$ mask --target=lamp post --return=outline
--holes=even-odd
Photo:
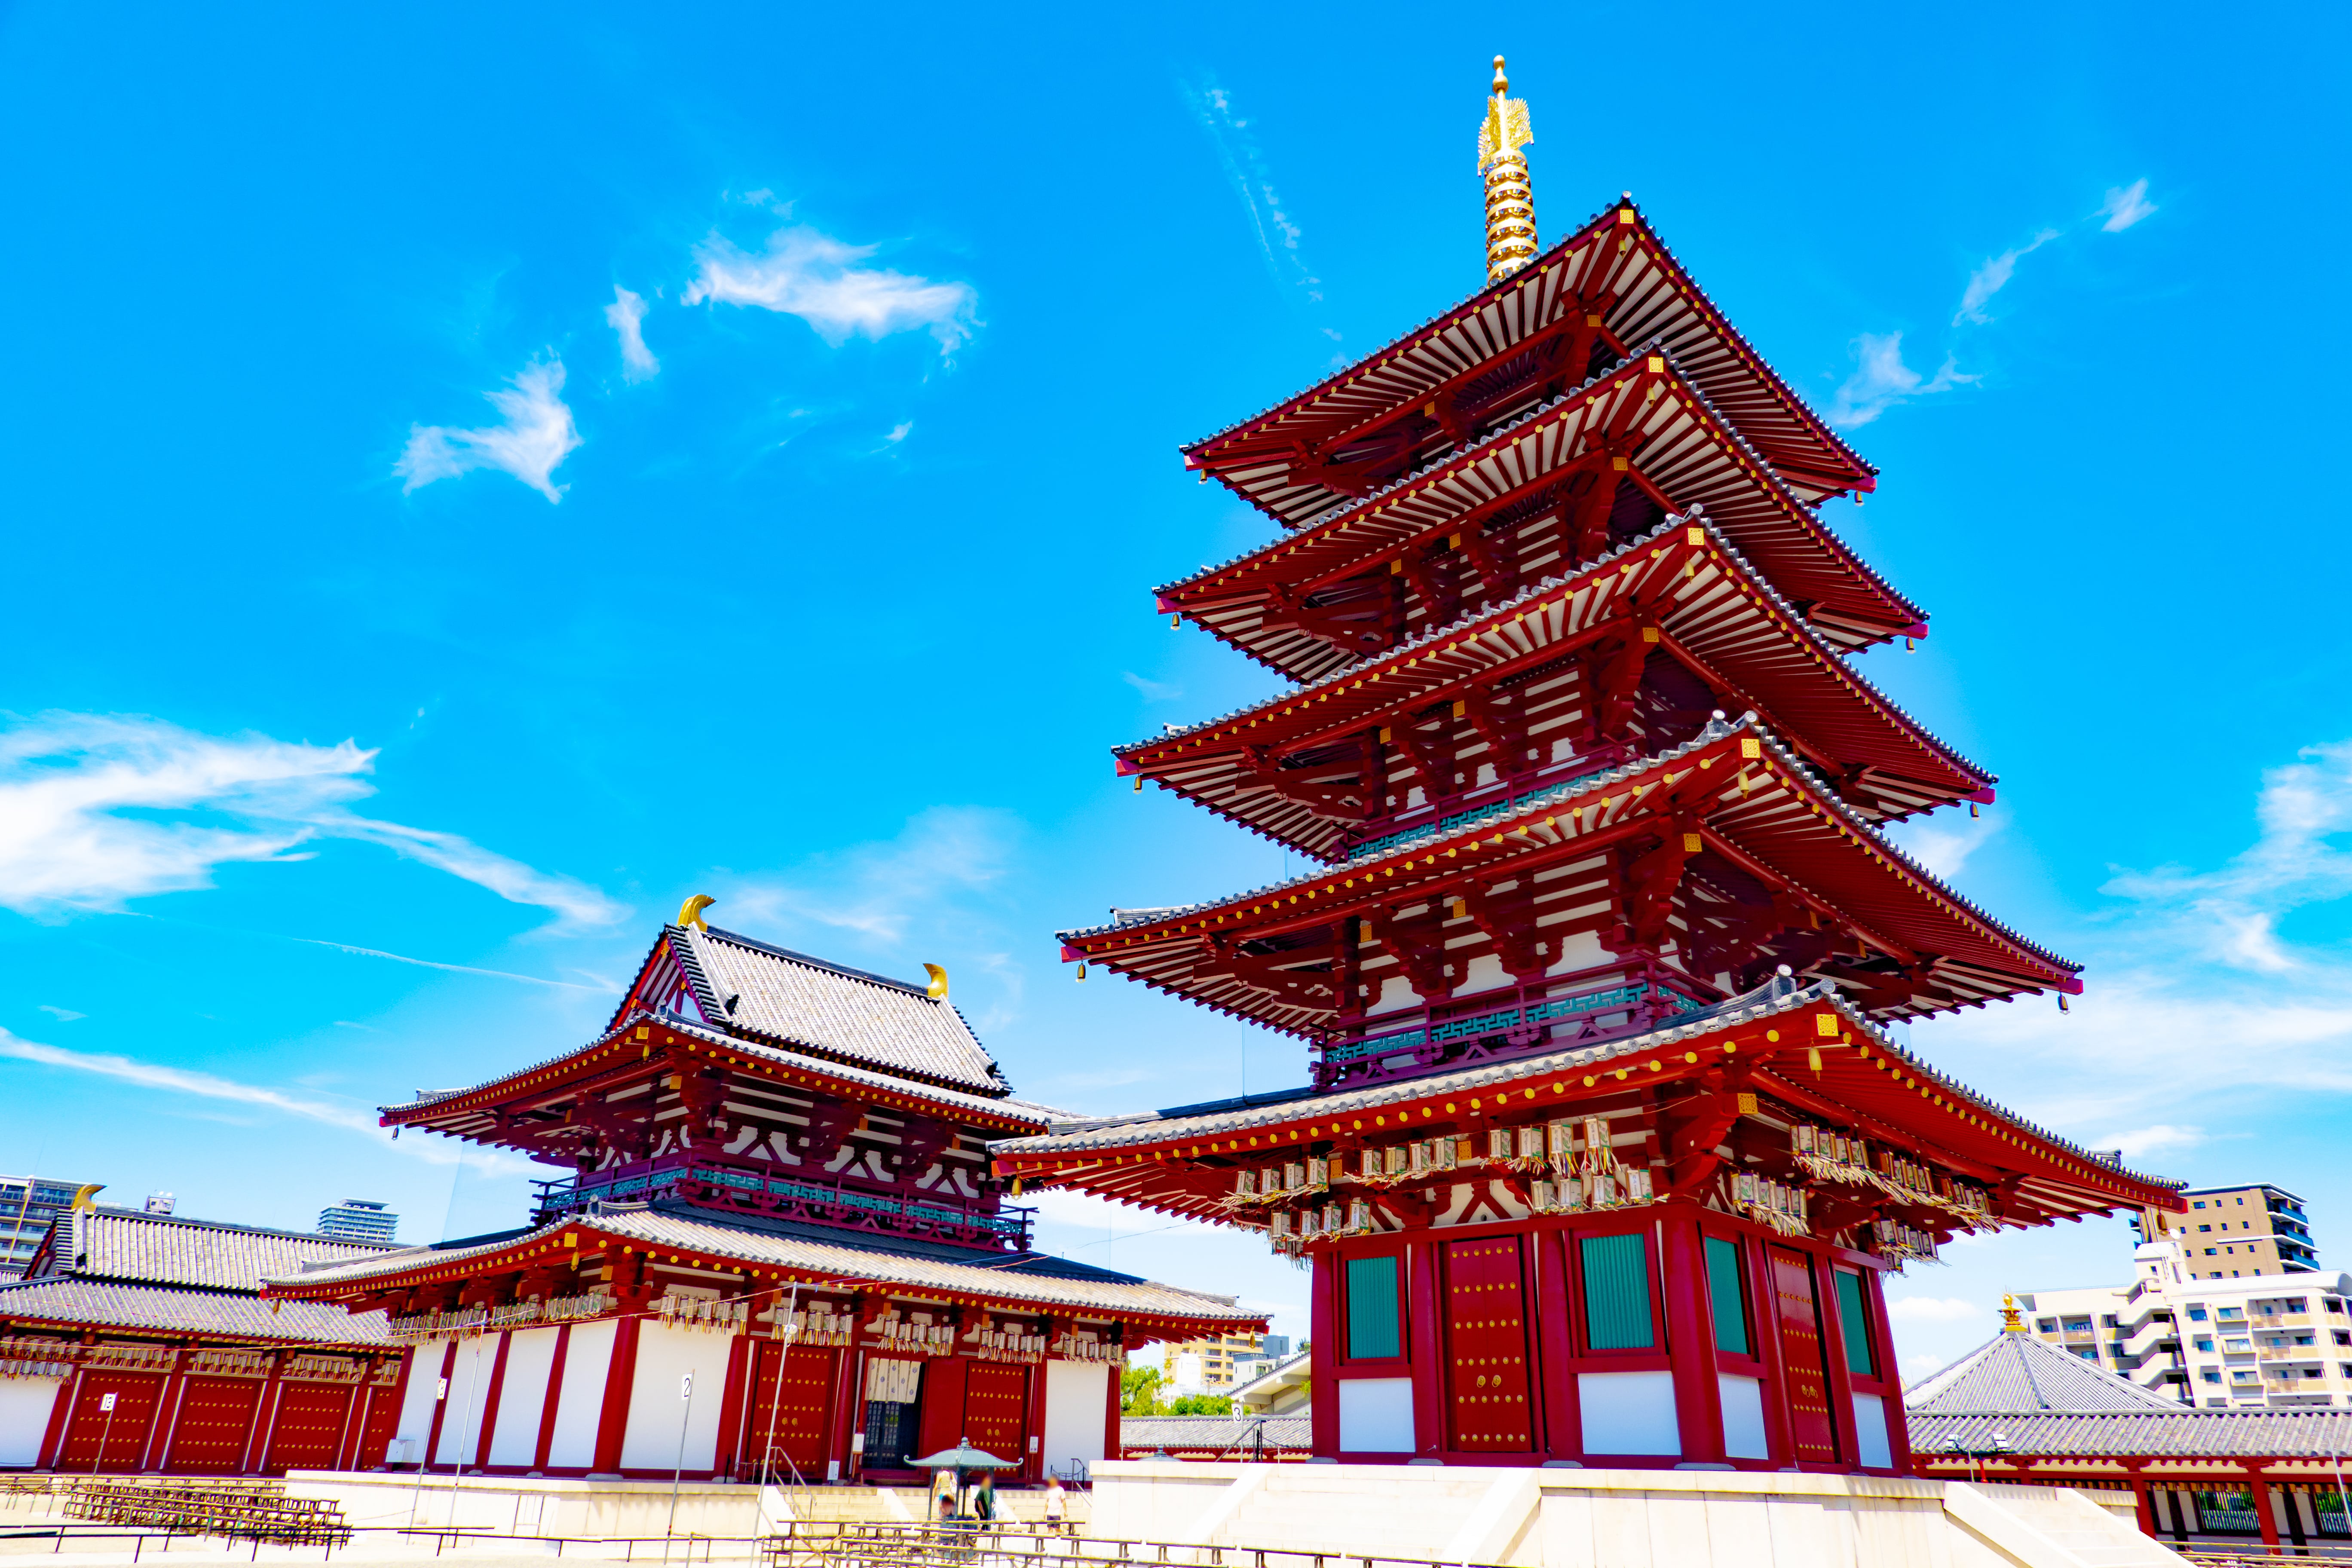
[[[1970,1479],[1972,1483],[1979,1480],[1978,1469],[1979,1462],[2008,1455],[2011,1451],[2009,1436],[2004,1431],[1995,1430],[1990,1436],[1990,1447],[1972,1447],[1963,1443],[1960,1435],[1956,1432],[1947,1436],[1941,1447],[1941,1451],[1968,1458],[1970,1466]]]

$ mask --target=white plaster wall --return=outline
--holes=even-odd
[[[64,1380],[52,1378],[0,1378],[0,1466],[30,1467],[37,1463],[39,1449]]]
[[[1075,1459],[1092,1465],[1104,1458],[1110,1363],[1048,1360],[1045,1365],[1045,1402],[1043,1437],[1043,1459],[1048,1469],[1067,1469]]]
[[[1768,1459],[1770,1456],[1765,1420],[1760,1380],[1727,1373],[1718,1373],[1718,1390],[1727,1455],[1732,1458]]]
[[[1882,1468],[1891,1468],[1893,1464],[1885,1401],[1881,1395],[1857,1393],[1853,1395],[1855,1423],[1858,1437],[1858,1458],[1864,1466]]]
[[[446,1406],[432,1459],[436,1466],[474,1462],[490,1376],[500,1335],[486,1334],[459,1342],[448,1377]]]
[[[388,1462],[390,1452],[401,1452],[400,1463],[413,1463],[422,1460],[436,1403],[437,1384],[447,1341],[428,1339],[410,1350],[411,1364],[395,1435],[385,1456],[362,1456],[363,1463]],[[405,1440],[405,1450],[399,1447]]]
[[[530,1467],[535,1459],[537,1442],[556,1340],[562,1331],[557,1326],[512,1331],[489,1458],[493,1465]]]
[[[1339,1383],[1339,1441],[1341,1451],[1355,1453],[1413,1452],[1416,1446],[1411,1378],[1344,1379]]]
[[[567,1349],[555,1426],[547,1464],[551,1468],[584,1468],[593,1463],[603,1400],[618,1322],[614,1319],[573,1323]]]
[[[681,1464],[680,1434],[684,1424],[683,1468],[706,1471],[713,1468],[726,1371],[733,1335],[663,1326],[648,1321],[640,1327],[627,1428],[621,1455],[622,1468],[670,1469]],[[690,1371],[695,1378],[691,1403],[680,1397],[681,1379]]]
[[[1682,1451],[1671,1372],[1656,1371],[1578,1374],[1578,1395],[1581,1416],[1581,1449],[1592,1455],[1661,1457],[1679,1455]]]

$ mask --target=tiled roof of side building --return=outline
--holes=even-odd
[[[1120,1441],[1123,1450],[1164,1449],[1172,1453],[1254,1447],[1254,1436],[1260,1432],[1266,1449],[1304,1450],[1311,1447],[1310,1416],[1300,1415],[1256,1415],[1237,1414],[1229,1415],[1164,1415],[1123,1417],[1120,1424]]]
[[[294,1300],[273,1303],[243,1292],[194,1289],[64,1277],[0,1285],[0,1321],[12,1331],[31,1328],[88,1329],[101,1331],[141,1331],[320,1345],[372,1345],[390,1343],[386,1316],[381,1311],[353,1314],[331,1305]]]
[[[1010,1085],[956,1007],[930,996],[925,987],[843,967],[723,930],[671,927],[668,932],[693,978],[720,1009],[733,1029],[829,1056],[992,1096],[1008,1093]]]
[[[2105,1413],[2181,1408],[2178,1403],[2023,1331],[2005,1331],[1905,1392],[1906,1407],[1916,1414],[1981,1411]]]
[[[426,1267],[444,1267],[571,1231],[598,1234],[627,1243],[685,1251],[764,1267],[924,1290],[956,1292],[1048,1308],[1144,1315],[1245,1326],[1264,1324],[1265,1315],[1238,1307],[1232,1300],[1150,1281],[1129,1283],[1023,1271],[1014,1258],[971,1264],[909,1256],[635,1205],[614,1206],[469,1248],[415,1248],[356,1262],[309,1267],[272,1282],[309,1292],[326,1286],[357,1285]]]
[[[264,1277],[314,1262],[339,1261],[378,1255],[394,1249],[396,1244],[362,1241],[104,1207],[76,1216],[60,1216],[58,1244],[43,1261],[43,1275],[257,1292]],[[69,1229],[73,1239],[68,1247],[63,1233]]]
[[[2275,1458],[2338,1460],[2352,1448],[2352,1413],[2339,1408],[2202,1409],[2165,1403],[2168,1407],[2111,1412],[2004,1411],[1909,1412],[1908,1429],[1913,1454],[1927,1458],[1954,1444],[1962,1452],[1986,1453],[1999,1447],[2011,1455],[2033,1457],[2144,1457],[2190,1459]]]

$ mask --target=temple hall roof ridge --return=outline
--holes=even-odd
[[[2097,1413],[2180,1408],[2178,1403],[2023,1331],[2005,1331],[1905,1391],[1905,1407],[1912,1413],[1947,1415],[1970,1411]]]

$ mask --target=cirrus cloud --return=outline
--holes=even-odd
[[[838,347],[854,335],[877,340],[905,331],[928,329],[948,353],[971,338],[977,296],[970,285],[855,265],[873,256],[877,247],[850,245],[808,226],[792,226],[772,233],[764,252],[751,255],[715,232],[694,252],[699,271],[683,297],[687,305],[708,302],[756,307],[802,319],[829,345]]]
[[[486,468],[509,473],[556,503],[562,500],[562,489],[551,482],[551,473],[582,442],[571,412],[560,396],[566,378],[561,360],[532,363],[510,381],[509,388],[482,394],[504,418],[499,426],[473,428],[413,425],[408,443],[394,468],[406,494],[436,481]]]

